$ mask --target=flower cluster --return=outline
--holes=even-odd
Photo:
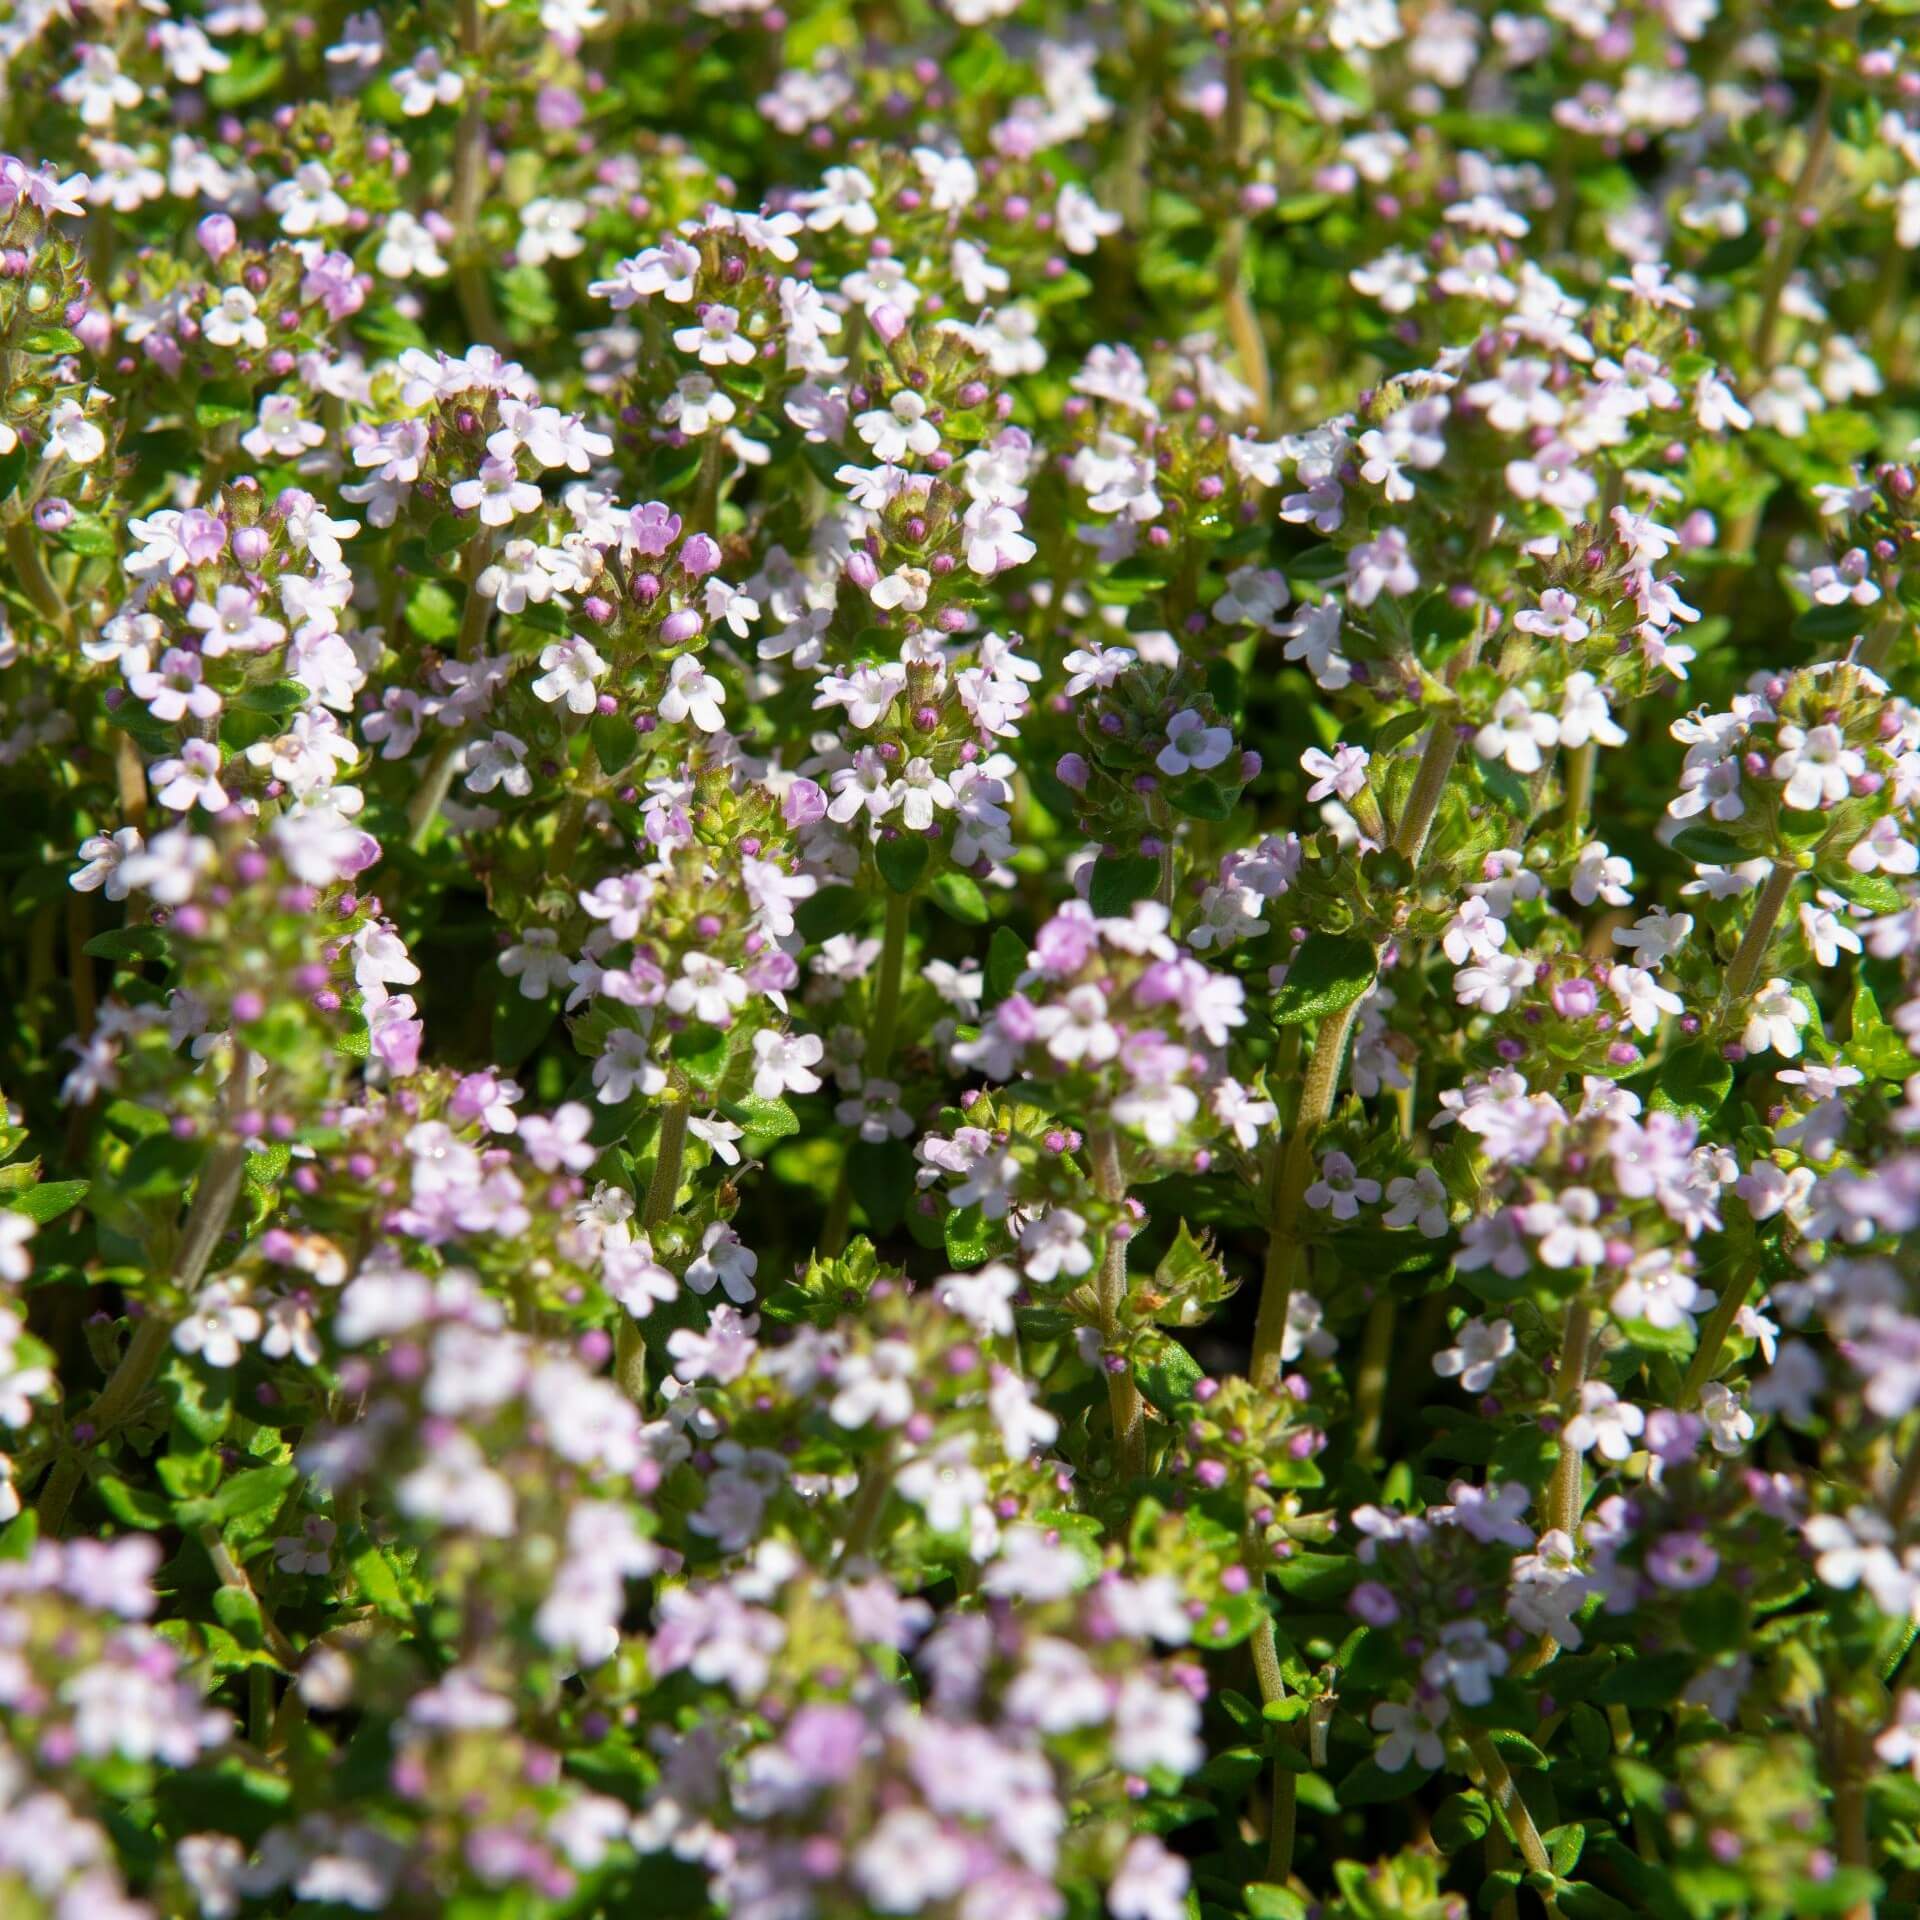
[[[692,1920],[1494,1920],[1909,1915],[1920,1890],[1920,572],[1919,80],[1903,5],[1735,0],[1089,0],[423,0],[416,6],[0,5],[0,989],[0,1911],[29,1920],[670,1917]]]

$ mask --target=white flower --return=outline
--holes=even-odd
[[[1366,787],[1370,755],[1362,748],[1339,744],[1331,756],[1316,748],[1306,750],[1301,756],[1301,767],[1314,779],[1305,796],[1309,802],[1320,801],[1335,793],[1342,802],[1353,799]]]
[[[1544,765],[1543,750],[1556,744],[1560,738],[1560,723],[1554,716],[1534,711],[1519,688],[1508,688],[1501,696],[1489,721],[1475,734],[1474,747],[1485,758],[1504,761],[1515,773],[1532,774]]]
[[[519,942],[502,952],[497,963],[501,972],[509,978],[518,978],[520,995],[529,999],[542,999],[568,980],[571,962],[559,947],[559,936],[553,929],[533,928],[523,934]]]
[[[1350,1220],[1356,1217],[1362,1204],[1372,1204],[1380,1199],[1382,1190],[1379,1181],[1357,1175],[1353,1160],[1342,1151],[1335,1150],[1325,1154],[1320,1163],[1320,1176],[1305,1192],[1306,1203],[1317,1210],[1330,1210],[1335,1220]]]
[[[913,1383],[920,1365],[912,1347],[904,1341],[890,1338],[877,1341],[869,1352],[855,1352],[843,1358],[834,1377],[837,1390],[827,1409],[833,1422],[853,1430],[871,1424],[889,1428],[903,1425],[912,1415],[914,1404]]]
[[[659,703],[659,718],[676,724],[690,718],[699,730],[710,734],[720,732],[726,723],[722,707],[726,692],[720,681],[706,672],[696,655],[682,655],[672,664],[667,688]]]
[[[22,1284],[30,1277],[33,1263],[26,1246],[37,1233],[37,1225],[30,1216],[10,1209],[0,1209],[0,1280],[15,1284]],[[4,1325],[5,1311],[0,1309],[0,1325]]]
[[[237,1365],[243,1347],[259,1339],[263,1326],[262,1315],[247,1303],[237,1282],[217,1281],[203,1288],[173,1332],[173,1344],[182,1354],[197,1355],[208,1365],[223,1370]]]
[[[729,1224],[715,1220],[705,1229],[700,1252],[688,1267],[684,1278],[689,1289],[703,1295],[711,1292],[717,1282],[735,1306],[744,1306],[756,1297],[752,1279],[758,1267],[758,1256],[744,1245]]]
[[[580,232],[588,217],[588,208],[580,201],[542,197],[529,200],[520,212],[521,229],[515,248],[515,259],[521,264],[538,268],[551,260],[575,258],[584,250],[585,242]]]
[[[544,703],[564,702],[571,713],[583,716],[594,711],[597,701],[596,682],[609,671],[608,663],[587,640],[577,635],[546,645],[538,658],[544,674],[531,683],[531,691]]]
[[[1758,989],[1750,1006],[1741,1042],[1750,1054],[1772,1050],[1787,1058],[1798,1058],[1802,1048],[1801,1031],[1813,1019],[1809,1007],[1795,995],[1791,981],[1774,976]]]
[[[85,466],[97,461],[106,450],[106,435],[86,414],[81,401],[69,398],[58,402],[49,415],[42,456],[47,460],[64,459],[76,466]]]
[[[812,1070],[823,1058],[824,1044],[818,1035],[783,1033],[765,1028],[754,1035],[754,1076],[751,1088],[758,1099],[777,1100],[787,1092],[812,1093],[821,1086],[820,1076]]]
[[[1620,1400],[1614,1389],[1602,1382],[1589,1380],[1581,1386],[1580,1411],[1567,1421],[1561,1436],[1563,1443],[1582,1453],[1597,1449],[1604,1458],[1616,1462],[1625,1460],[1633,1451],[1632,1441],[1642,1433],[1646,1419],[1640,1407]]]
[[[966,556],[969,569],[984,577],[1027,563],[1038,552],[1034,542],[1024,535],[1019,514],[1013,506],[990,500],[975,500],[963,514],[963,526],[967,537]]]
[[[924,397],[908,387],[895,394],[885,408],[863,412],[854,419],[855,428],[879,461],[892,467],[912,454],[927,456],[940,450],[941,438],[938,428],[926,418],[928,407]]]
[[[1140,1834],[1130,1841],[1108,1888],[1107,1907],[1114,1920],[1185,1920],[1191,1871],[1186,1860],[1169,1849],[1153,1834]]]
[[[1405,1704],[1388,1701],[1376,1702],[1371,1711],[1368,1722],[1382,1737],[1374,1752],[1375,1763],[1383,1772],[1400,1773],[1411,1759],[1428,1771],[1439,1768],[1446,1758],[1442,1735],[1450,1710],[1445,1698],[1424,1698]]]
[[[1517,1351],[1513,1325],[1505,1319],[1486,1321],[1470,1317],[1456,1331],[1454,1345],[1433,1355],[1433,1371],[1443,1378],[1458,1378],[1463,1389],[1473,1394],[1484,1394],[1493,1382],[1502,1361]]]
[[[1226,727],[1209,727],[1195,709],[1181,709],[1167,721],[1167,744],[1157,753],[1155,763],[1162,773],[1176,777],[1190,770],[1205,771],[1221,764],[1232,749],[1232,732]]]

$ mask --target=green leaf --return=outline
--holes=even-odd
[[[1244,1890],[1246,1910],[1250,1920],[1307,1920],[1309,1909],[1305,1901],[1286,1887],[1271,1883],[1249,1883]]]
[[[957,1269],[965,1270],[984,1264],[1006,1233],[1001,1224],[987,1219],[978,1204],[962,1209],[949,1209],[943,1220],[944,1247],[950,1264]]]
[[[1191,1401],[1197,1384],[1204,1376],[1203,1370],[1183,1345],[1169,1337],[1161,1336],[1142,1343],[1147,1357],[1135,1359],[1134,1370],[1138,1383],[1154,1406],[1166,1413],[1177,1409]]]
[[[1641,1655],[1615,1663],[1601,1675],[1592,1688],[1590,1698],[1598,1704],[1647,1709],[1670,1707],[1691,1679],[1698,1660],[1688,1653]]]
[[[964,924],[976,925],[985,924],[989,917],[989,907],[982,889],[972,876],[958,871],[948,870],[938,875],[928,890],[934,903],[952,918]]]
[[[995,929],[990,941],[986,963],[984,1005],[990,1009],[1014,992],[1019,978],[1026,970],[1028,950],[1026,942],[1010,927],[1000,926]]]
[[[227,1432],[232,1416],[232,1383],[229,1373],[215,1369],[200,1370],[178,1354],[169,1363],[164,1379],[172,1401],[175,1420],[193,1440],[205,1444],[219,1439]]]
[[[749,1134],[770,1140],[798,1135],[801,1123],[785,1099],[763,1099],[751,1094],[726,1104],[727,1114]]]
[[[175,1521],[174,1509],[167,1500],[147,1489],[139,1488],[116,1476],[104,1475],[95,1484],[95,1492],[110,1514],[124,1525],[150,1531],[173,1525]]]
[[[204,432],[211,432],[224,425],[239,421],[252,421],[256,416],[256,409],[251,403],[239,404],[218,400],[204,399],[194,405],[195,424]]]
[[[83,513],[77,515],[58,537],[61,544],[70,551],[88,557],[112,556],[118,552],[118,542],[106,523],[95,514]]]
[[[264,1643],[264,1626],[259,1600],[250,1590],[224,1585],[215,1590],[212,1599],[213,1613],[241,1645],[251,1651],[260,1650]]]
[[[66,327],[52,326],[37,329],[27,334],[19,344],[27,352],[49,354],[68,354],[82,352],[82,341]]]
[[[1158,861],[1143,855],[1102,855],[1096,859],[1090,879],[1088,898],[1092,911],[1099,918],[1124,917],[1135,902],[1152,896],[1159,878]]]
[[[850,886],[834,886],[822,889],[799,904],[794,914],[796,928],[807,942],[816,944],[852,930],[864,921],[869,908],[869,897]]]
[[[283,681],[244,689],[228,702],[231,708],[275,718],[293,713],[306,704],[309,696],[306,688],[295,681]]]
[[[1384,1771],[1370,1755],[1352,1769],[1340,1782],[1337,1788],[1338,1803],[1344,1808],[1409,1800],[1432,1778],[1432,1770],[1410,1765],[1397,1772]]]
[[[1733,1068],[1714,1048],[1701,1044],[1680,1047],[1663,1065],[1650,1102],[1656,1109],[1687,1114],[1705,1123],[1718,1113],[1733,1085]]]
[[[1273,1019],[1282,1025],[1319,1020],[1350,1005],[1370,988],[1377,974],[1377,957],[1371,944],[1358,936],[1314,933],[1301,945],[1273,1002]]]
[[[596,716],[590,724],[589,735],[592,746],[603,773],[613,775],[630,762],[637,748],[638,741],[632,725],[618,714]]]
[[[915,1161],[911,1148],[902,1139],[881,1142],[855,1141],[848,1152],[848,1175],[851,1191],[866,1215],[870,1227],[877,1236],[891,1232],[899,1226],[914,1188]]]
[[[279,1502],[299,1478],[298,1469],[291,1461],[242,1471],[226,1482],[217,1493],[183,1511],[181,1524],[222,1526]]]
[[[453,638],[459,631],[461,623],[460,610],[451,591],[439,581],[420,581],[409,597],[405,612],[406,622],[421,639],[436,644]]]
[[[1178,782],[1167,789],[1168,802],[1178,811],[1190,817],[1207,821],[1225,821],[1232,815],[1238,796],[1229,793],[1213,781],[1205,779],[1191,779]]]
[[[1435,1843],[1447,1854],[1455,1853],[1483,1839],[1492,1822],[1491,1810],[1485,1795],[1476,1790],[1464,1790],[1448,1797],[1433,1811],[1431,1830]]]
[[[379,1547],[371,1542],[364,1542],[348,1556],[348,1565],[358,1584],[362,1597],[378,1611],[393,1619],[412,1625],[412,1610],[405,1599],[392,1565]]]
[[[38,1224],[45,1225],[78,1205],[88,1191],[91,1183],[83,1178],[63,1181],[39,1183],[9,1198],[5,1204],[9,1210],[27,1215]]]
[[[924,836],[903,832],[891,840],[883,839],[874,848],[876,866],[889,888],[897,894],[910,894],[926,871],[931,855],[931,845]]]
[[[556,1009],[549,995],[532,1000],[521,993],[518,981],[496,974],[491,1022],[491,1056],[499,1066],[515,1069],[536,1050],[553,1024]]]
[[[1715,826],[1695,824],[1681,829],[1673,838],[1671,845],[1675,851],[1696,864],[1723,866],[1738,864],[1755,856],[1750,845]]]
[[[168,959],[171,952],[169,936],[162,929],[151,927],[115,929],[95,936],[84,943],[83,952],[91,957],[132,964]]]

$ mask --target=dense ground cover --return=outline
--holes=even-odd
[[[1920,668],[1915,637],[1920,78],[1901,5],[968,0],[480,0],[372,7],[0,0],[0,1019],[0,1910],[13,1917],[737,1915],[738,1920],[1387,1920],[1912,1914],[1920,1904],[1920,1149]]]

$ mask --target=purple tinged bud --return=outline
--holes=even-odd
[[[235,559],[243,566],[252,569],[259,567],[266,559],[271,549],[271,539],[266,529],[258,526],[237,528],[232,537],[232,546]]]
[[[234,250],[238,243],[237,228],[232,218],[222,213],[212,213],[203,218],[196,227],[196,237],[203,251],[216,263]]]
[[[697,636],[702,630],[704,623],[699,613],[691,608],[681,608],[670,614],[662,624],[660,631],[660,639],[667,644],[680,644]]]
[[[815,823],[826,817],[827,795],[813,780],[797,777],[788,787],[782,803],[783,820],[789,828],[798,828]]]
[[[884,303],[870,314],[870,323],[882,341],[890,345],[901,337],[907,329],[908,317],[902,309],[891,303]]]
[[[1063,785],[1076,792],[1084,791],[1089,782],[1090,770],[1085,759],[1077,753],[1069,752],[1061,757],[1056,766],[1056,776]]]
[[[1584,1019],[1594,1014],[1598,1004],[1598,992],[1593,983],[1585,978],[1577,978],[1557,983],[1550,995],[1554,1008],[1563,1018]]]
[[[723,556],[717,543],[707,534],[695,533],[682,546],[679,558],[682,569],[692,578],[701,578],[718,570],[722,563]]]
[[[878,568],[871,556],[864,549],[856,548],[849,556],[845,568],[845,575],[850,585],[862,591],[870,592],[878,583],[880,577]]]

